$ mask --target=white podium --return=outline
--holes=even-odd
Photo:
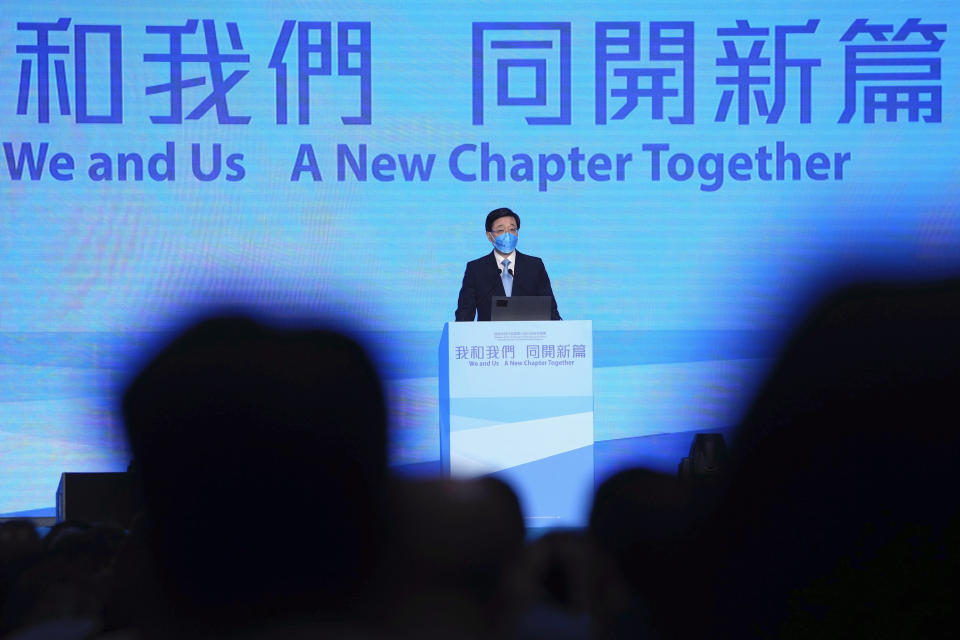
[[[446,471],[455,478],[491,474],[508,482],[518,494],[528,527],[583,526],[586,522],[594,488],[593,441],[593,361],[592,322],[588,321],[550,321],[542,322],[492,322],[446,323],[439,349],[439,393],[441,457]]]

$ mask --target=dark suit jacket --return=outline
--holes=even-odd
[[[456,321],[473,321],[475,317],[480,321],[489,321],[491,316],[491,302],[493,296],[504,296],[505,292],[501,278],[499,266],[492,252],[485,256],[467,263],[455,315]],[[548,275],[540,258],[523,254],[518,251],[516,255],[516,267],[512,292],[512,296],[552,296],[552,320],[561,320]]]

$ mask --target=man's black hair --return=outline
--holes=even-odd
[[[520,219],[518,215],[510,209],[505,207],[501,207],[492,211],[487,215],[485,223],[485,228],[487,232],[492,232],[492,226],[495,220],[502,217],[511,216],[515,219],[517,228],[518,230],[520,227]]]

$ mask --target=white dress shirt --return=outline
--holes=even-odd
[[[500,274],[502,278],[503,267],[502,263],[504,259],[510,260],[508,269],[513,273],[514,277],[516,274],[516,249],[507,255],[502,257],[495,250],[494,255]]]

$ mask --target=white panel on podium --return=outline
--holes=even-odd
[[[440,348],[440,431],[441,455],[445,468],[453,477],[493,474],[509,483],[518,494],[529,527],[584,525],[593,491],[593,358],[592,325],[590,321],[541,322],[497,322],[451,323],[445,325]]]

